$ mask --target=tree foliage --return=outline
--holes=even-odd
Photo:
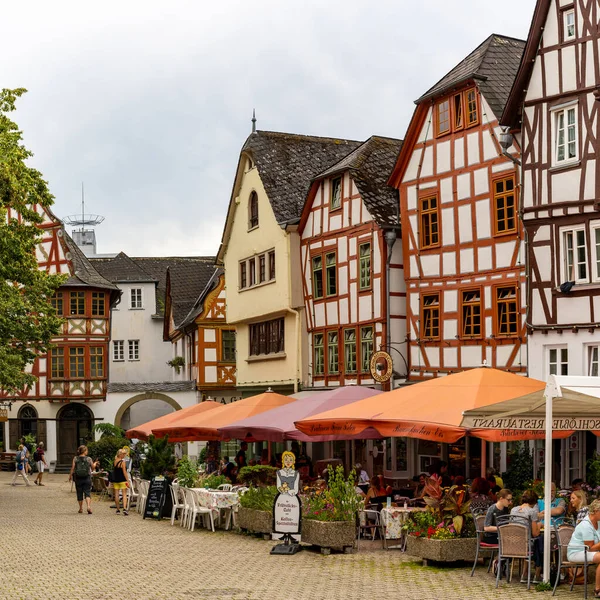
[[[156,438],[150,434],[146,448],[146,456],[140,467],[141,474],[144,479],[150,479],[155,476],[171,474],[174,472],[176,460],[174,454],[174,446],[168,442],[168,436],[161,438]]]
[[[526,489],[533,478],[534,459],[527,442],[518,442],[513,450],[508,453],[508,470],[502,476],[505,487],[514,492]]]
[[[15,100],[24,93],[24,89],[6,90],[0,91],[0,388],[13,394],[34,383],[35,377],[26,371],[27,366],[32,364],[38,354],[46,353],[52,337],[60,332],[61,319],[55,316],[49,299],[64,280],[64,276],[51,274],[39,270],[35,250],[40,240],[40,230],[37,226],[43,218],[35,209],[35,205],[46,207],[52,206],[53,198],[40,172],[26,163],[33,154],[22,144],[22,133],[8,115],[15,110]]]

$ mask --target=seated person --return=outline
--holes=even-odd
[[[355,464],[355,469],[357,476],[357,484],[359,485],[364,484],[368,484],[369,482],[369,476],[360,463]]]
[[[382,496],[386,496],[386,491],[380,487],[380,481],[378,476],[374,476],[371,480],[370,485],[364,500],[365,506],[368,506],[373,498],[381,497]]]
[[[570,501],[568,510],[568,514],[577,526],[588,514],[589,508],[587,505],[587,496],[584,490],[576,489],[570,495]]]
[[[538,505],[538,495],[532,490],[526,490],[522,496],[522,504],[513,508],[510,514],[515,516],[524,517],[530,520],[531,524],[531,534],[534,539],[533,548],[533,556],[535,567],[535,575],[533,581],[540,582],[540,576],[543,565],[543,536],[541,536],[541,520],[539,516]]]
[[[470,490],[470,508],[473,513],[477,513],[487,511],[488,507],[494,502],[490,497],[490,483],[482,477],[477,477],[472,482]]]
[[[384,493],[380,495],[384,495],[388,496],[392,494],[393,489],[390,485],[386,486],[385,484],[383,475],[379,474],[381,475],[378,475],[380,488]]]
[[[417,485],[414,492],[414,497],[415,499],[423,497],[426,485],[426,481],[429,476],[425,473],[421,473],[415,480],[417,481]]]
[[[267,448],[263,448],[261,452],[260,464],[263,465],[269,465],[268,453],[268,449]]]
[[[237,472],[235,464],[231,461],[230,461],[228,455],[223,458],[224,465],[221,471],[221,474],[228,478],[232,483],[235,483]]]
[[[497,495],[497,502],[491,505],[487,510],[484,525],[484,531],[483,542],[487,544],[498,544],[497,522],[498,518],[509,514],[509,507],[512,502],[512,492],[507,489],[501,489]]]
[[[563,523],[566,512],[566,504],[564,500],[556,497],[556,485],[553,481],[551,485],[551,526],[560,525]],[[542,522],[544,518],[545,500],[541,499],[538,502],[539,517]]]
[[[588,514],[576,527],[573,533],[567,549],[567,557],[569,561],[583,564],[585,560],[585,547],[587,547],[587,560],[589,564],[600,564],[600,531],[598,531],[598,527],[600,519],[600,500],[594,500],[590,505]],[[600,597],[600,568],[596,568],[596,575],[594,597]]]
[[[579,478],[577,478],[572,481],[571,486],[571,490],[574,491],[581,490],[584,483],[583,479]]]

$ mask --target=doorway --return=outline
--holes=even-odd
[[[78,446],[85,444],[92,438],[93,415],[89,408],[81,404],[71,403],[59,410],[57,417],[57,437],[58,441],[57,452],[58,464],[70,464],[77,451]]]

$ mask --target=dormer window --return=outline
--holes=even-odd
[[[330,209],[333,210],[341,208],[342,196],[342,181],[341,177],[336,177],[331,180],[331,188]]]
[[[476,88],[473,87],[437,101],[434,107],[434,121],[436,138],[452,132],[456,132],[466,128],[474,126],[479,123],[479,115],[477,93]]]
[[[258,209],[258,198],[257,194],[254,190],[250,195],[248,208],[249,216],[249,224],[248,226],[249,230],[258,227],[259,222]]]

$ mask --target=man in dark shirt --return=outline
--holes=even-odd
[[[512,492],[507,489],[501,489],[497,495],[497,502],[488,508],[484,524],[484,531],[483,542],[489,544],[498,544],[497,521],[499,517],[509,514],[509,507],[512,503]]]
[[[234,463],[230,461],[228,456],[224,456],[224,466],[221,472],[221,474],[227,477],[232,483],[236,483],[236,471]]]
[[[235,457],[235,462],[237,467],[238,474],[243,467],[247,466],[246,455],[246,451],[248,446],[246,442],[242,442],[239,450]]]

